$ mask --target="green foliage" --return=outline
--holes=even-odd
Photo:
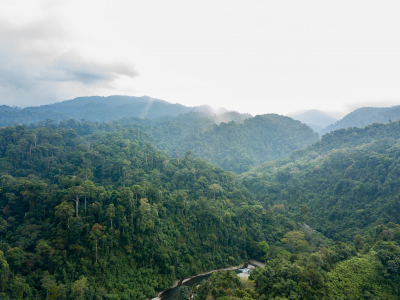
[[[236,265],[250,259],[266,260],[266,267],[256,269],[250,276],[251,281],[243,281],[233,272],[214,273],[198,290],[200,299],[364,299],[398,299],[400,283],[400,232],[399,205],[400,167],[399,122],[393,122],[386,125],[373,125],[363,129],[350,129],[323,136],[321,141],[305,149],[294,152],[289,158],[267,163],[240,178],[233,173],[211,165],[198,157],[197,148],[183,146],[175,158],[157,149],[152,142],[167,142],[156,135],[156,125],[131,123],[127,121],[101,124],[84,121],[80,123],[69,120],[57,124],[49,121],[45,124],[0,128],[0,298],[9,299],[146,299],[169,287],[173,281],[206,271]],[[221,158],[231,145],[254,145],[250,156],[265,160],[265,155],[285,155],[295,148],[307,144],[315,137],[310,129],[279,116],[270,115],[250,119],[241,124],[232,123],[220,125],[199,133],[193,142],[208,136],[207,145],[216,144],[210,135],[232,140],[228,147],[218,152]],[[186,136],[192,135],[196,127],[209,121],[193,118],[194,125],[185,129]],[[272,145],[276,140],[276,146],[261,154],[261,145]],[[255,162],[245,166],[238,160],[231,168],[245,169]],[[163,126],[173,137],[173,127]],[[165,148],[172,149],[177,146],[175,141]],[[187,291],[183,291],[180,296],[188,297]]]
[[[368,244],[372,244],[376,237],[373,227],[390,222],[400,223],[400,204],[399,199],[400,189],[400,163],[398,159],[400,155],[400,122],[393,122],[388,124],[375,124],[362,129],[355,128],[337,131],[323,136],[322,140],[306,149],[293,153],[290,158],[265,164],[246,174],[245,179],[248,188],[254,193],[261,196],[264,206],[281,204],[285,200],[285,206],[288,212],[296,215],[296,219],[321,232],[326,236],[335,240],[352,241],[357,234],[369,234]]]
[[[190,292],[189,288],[187,286],[183,285],[179,287],[179,291],[178,300],[189,300],[190,298],[189,296]]]
[[[259,241],[278,242],[289,229],[285,225],[290,223],[285,216],[276,217],[273,213],[256,202],[256,196],[238,181],[235,175],[189,155],[175,159],[156,149],[150,142],[152,137],[143,131],[138,138],[136,127],[132,124],[123,129],[120,125],[67,122],[57,125],[32,127],[22,126],[0,128],[0,164],[2,168],[0,198],[1,217],[0,248],[4,254],[1,258],[1,288],[6,297],[13,298],[44,299],[58,297],[62,299],[114,299],[143,299],[169,287],[174,280],[197,274],[204,270],[211,270],[241,263],[249,258],[259,259],[265,254],[258,246]],[[92,129],[86,131],[81,128],[90,125]]]
[[[75,299],[84,299],[85,293],[88,289],[88,285],[89,286],[87,278],[85,276],[81,276],[81,278],[73,283],[71,288],[72,294],[73,295]]]
[[[332,271],[327,274],[328,283],[327,286],[327,296],[331,299],[339,299],[344,297],[344,296],[350,299],[364,299],[365,294],[369,295],[382,296],[383,292],[382,289],[377,282],[378,274],[378,268],[379,264],[376,258],[372,254],[364,257],[354,257],[348,260],[338,263]]]
[[[328,248],[323,247],[314,252],[303,252],[298,255],[293,254],[290,258],[280,255],[267,261],[266,268],[256,268],[251,274],[250,279],[254,280],[256,287],[256,291],[267,299],[274,299],[282,297],[289,299],[398,299],[398,281],[389,278],[380,259],[384,256],[376,251],[396,253],[400,248],[383,242],[364,255],[348,252],[348,246],[340,243]]]
[[[305,235],[303,232],[299,231],[289,231],[291,232],[287,232],[281,240],[282,243],[289,244],[296,248],[297,249],[303,249],[308,246],[308,242],[305,239]]]
[[[57,283],[53,283],[50,287],[49,289],[48,298],[46,299],[51,300],[56,300],[60,295],[58,293],[59,287],[57,287]]]
[[[247,284],[240,279],[234,271],[230,271],[226,272],[221,272],[213,273],[211,277],[207,281],[203,281],[198,290],[198,300],[215,299],[224,299],[253,300],[258,299],[259,295],[255,292],[251,285]]]
[[[193,150],[193,155],[202,158],[211,163],[221,167],[228,171],[239,173],[245,172],[250,168],[265,161],[286,157],[294,150],[302,148],[318,140],[318,134],[306,125],[287,117],[271,114],[266,115],[261,115],[244,120],[243,124],[233,122],[217,124],[203,132],[198,132],[188,135],[173,145],[166,145],[165,149],[171,153],[183,153],[187,150]]]

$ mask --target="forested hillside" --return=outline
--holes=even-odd
[[[123,119],[117,122],[122,125],[137,124],[141,128],[151,134],[157,147],[165,151],[175,158],[181,157],[189,150],[194,157],[201,158],[214,165],[221,167],[225,170],[241,173],[263,162],[288,156],[293,150],[300,149],[318,140],[318,134],[306,125],[287,117],[272,114],[266,115],[261,115],[251,118],[246,118],[241,114],[233,112],[209,117],[201,113],[193,113],[181,114],[175,117],[162,117],[152,120],[148,119],[132,118]]]
[[[201,158],[212,164],[237,173],[241,173],[265,161],[282,158],[288,155],[294,150],[302,148],[318,140],[318,135],[305,125],[290,118],[273,114],[254,117],[248,114],[242,114],[222,109],[215,111],[209,106],[189,107],[178,104],[172,104],[162,100],[146,97],[109,96],[111,97],[83,97],[44,106],[20,109],[4,106],[0,107],[0,126],[20,124],[31,124],[64,123],[68,120],[82,121],[86,124],[93,122],[105,123],[110,122],[122,125],[133,124],[147,132],[153,144],[176,158],[183,156],[187,151],[191,151],[193,156]]]
[[[203,132],[199,131],[176,140],[170,139],[168,143],[164,143],[162,147],[171,154],[192,151],[193,155],[204,159],[208,162],[221,167],[225,170],[240,173],[248,170],[252,167],[268,160],[273,160],[287,156],[294,150],[302,148],[313,143],[318,140],[318,134],[306,125],[287,117],[273,114],[266,114],[247,119],[241,124],[235,122],[223,123],[219,125],[215,125]]]
[[[391,236],[377,238],[373,247],[366,243],[362,239],[358,239],[354,247],[348,244],[337,242],[333,247],[321,244],[316,248],[316,240],[313,234],[296,231],[285,235],[292,237],[297,235],[297,239],[292,239],[291,243],[298,246],[290,253],[284,250],[277,254],[267,253],[267,264],[265,268],[256,268],[251,274],[249,280],[240,280],[235,272],[214,273],[212,277],[201,284],[197,291],[199,300],[216,299],[237,299],[254,300],[275,299],[279,300],[296,299],[399,299],[399,262],[400,254],[399,239],[393,240],[393,234],[400,235],[400,226],[394,227],[383,227],[383,231]],[[287,242],[286,236],[283,241]]]
[[[274,215],[254,201],[254,196],[236,180],[235,175],[187,155],[176,160],[154,149],[145,133],[133,125],[128,128],[110,124],[80,123],[70,121],[57,125],[50,123],[43,127],[15,126],[0,129],[1,178],[0,217],[0,274],[1,278],[0,293],[4,299],[130,299],[145,299],[170,286],[175,278],[181,278],[207,270],[228,266],[263,254],[256,245],[263,240],[277,240],[296,225],[282,216],[277,222]]]
[[[253,272],[248,282],[240,281],[234,273],[215,274],[198,288],[198,299],[237,299],[241,300],[288,299],[399,299],[400,269],[399,183],[400,123],[378,124],[361,129],[355,128],[324,136],[322,140],[283,159],[266,163],[240,177],[195,157],[188,151],[175,158],[153,146],[166,141],[173,127],[177,135],[204,135],[210,130],[220,132],[221,143],[228,143],[229,138],[240,136],[250,144],[258,145],[257,137],[263,132],[276,133],[267,141],[276,141],[283,148],[285,134],[294,143],[301,143],[287,131],[294,127],[298,136],[316,137],[310,128],[290,119],[274,115],[261,116],[238,123],[226,123],[195,133],[196,129],[209,127],[209,119],[182,114],[175,122],[167,118],[156,125],[142,119],[130,119],[106,123],[63,121],[58,124],[50,120],[31,126],[0,127],[0,298],[6,299],[146,299],[167,288],[176,280],[214,269],[236,265],[250,259],[266,260],[267,267]],[[160,126],[166,133],[156,137],[156,126]]]
[[[391,121],[396,121],[400,119],[400,106],[394,106],[390,107],[384,107],[380,108],[376,107],[364,107],[357,109],[350,113],[340,120],[333,124],[332,124],[321,130],[321,134],[343,128],[346,129],[350,127],[357,127],[362,128],[368,125],[375,123],[387,123]]]
[[[351,241],[356,234],[366,234],[372,239],[376,233],[372,230],[375,226],[389,222],[400,223],[399,215],[400,205],[399,196],[400,176],[400,122],[394,122],[387,124],[376,124],[368,126],[364,129],[354,128],[336,131],[331,134],[324,135],[322,140],[304,150],[295,151],[288,159],[266,163],[252,170],[246,178],[246,186],[253,192],[258,194],[269,204],[285,204],[288,210],[298,212],[302,205],[307,205],[310,210],[309,220],[310,224],[325,235],[336,240]]]
[[[243,175],[243,184],[254,193],[262,206],[271,207],[273,212],[281,212],[303,226],[299,229],[287,232],[282,239],[269,247],[265,245],[267,266],[262,269],[257,268],[250,276],[251,281],[243,282],[233,273],[223,273],[214,275],[199,287],[199,299],[258,299],[400,299],[400,222],[399,218],[400,208],[400,181],[400,142],[399,137],[400,121],[387,124],[374,124],[363,129],[355,128],[336,131],[323,137],[321,141],[303,150],[296,151],[289,157],[285,159],[266,163]],[[332,239],[327,240],[324,235]]]

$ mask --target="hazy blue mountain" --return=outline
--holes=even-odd
[[[301,122],[306,124],[314,130],[314,131],[319,132],[324,128],[329,125],[332,124],[338,120],[329,115],[325,113],[318,110],[308,110],[308,111],[296,115],[292,117],[293,119],[301,121]]]
[[[123,118],[139,117],[140,118],[155,118],[163,116],[176,116],[183,113],[194,112],[200,112],[210,116],[218,115],[229,112],[226,109],[220,108],[216,110],[214,108],[205,105],[196,107],[190,107],[179,104],[174,104],[147,96],[138,97],[124,96],[111,96],[107,97],[93,96],[91,97],[79,97],[74,99],[43,106],[31,107],[20,109],[7,106],[4,105],[0,107],[0,126],[5,126],[17,124],[26,124],[35,123],[50,118],[57,122],[66,119],[72,119],[79,120],[84,119],[89,121],[106,122]],[[246,115],[243,119],[248,117]]]
[[[400,119],[400,106],[393,106],[391,107],[384,107],[380,108],[376,107],[363,107],[356,110],[348,114],[343,118],[335,123],[330,125],[323,129],[320,133],[322,134],[333,131],[337,129],[353,127],[357,127],[362,128],[368,125],[375,123],[387,123],[391,121],[396,121]]]
[[[11,107],[6,105],[0,105],[0,110],[11,111],[17,111],[20,109],[16,107]]]

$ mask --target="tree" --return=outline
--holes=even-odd
[[[78,176],[79,176],[87,181],[91,178],[93,177],[93,172],[88,168],[84,169],[81,169]]]
[[[263,252],[264,254],[265,255],[261,258],[265,260],[267,259],[267,255],[270,251],[270,249],[268,243],[266,241],[262,241],[258,243],[258,246],[259,250]]]
[[[66,299],[67,291],[66,286],[63,284],[59,284],[58,286],[58,290],[57,292],[59,296],[59,299]]]
[[[216,193],[218,193],[222,191],[222,189],[220,185],[215,183],[211,185],[210,184],[209,188],[214,195],[214,199],[215,201],[215,197]]]
[[[67,226],[69,229],[69,218],[73,215],[74,211],[74,209],[72,203],[68,203],[67,201],[63,201],[61,204],[55,207],[55,216],[61,219],[66,219],[67,221]]]
[[[4,254],[0,249],[0,286],[2,293],[7,286],[7,283],[9,278],[10,272],[9,266],[6,259],[4,258]]]
[[[25,295],[29,295],[31,294],[31,290],[28,284],[26,284],[25,278],[20,276],[21,275],[15,275],[10,282],[10,289],[12,292],[13,299],[21,300],[24,298],[24,293]],[[30,297],[25,297],[26,298],[30,299],[28,298]]]
[[[133,193],[135,194],[136,198],[136,204],[138,199],[138,197],[137,196],[143,192],[143,188],[139,185],[133,185],[131,188]]]
[[[185,285],[181,285],[183,286],[180,286],[178,290],[179,290],[178,300],[188,300],[190,299],[189,296],[190,291],[188,287]]]
[[[192,152],[193,151],[189,150],[185,152],[185,157],[186,159],[190,159],[191,154],[192,156]]]
[[[48,298],[49,298],[49,294],[50,290],[54,283],[55,284],[56,284],[54,279],[52,277],[47,270],[43,273],[43,275],[41,280],[42,286],[46,291],[47,297]]]
[[[296,249],[300,249],[308,246],[308,242],[305,240],[305,236],[303,232],[299,231],[290,231],[285,234],[283,239],[281,239],[281,242],[284,243],[293,245]]]
[[[55,300],[59,298],[59,296],[58,292],[59,288],[58,289],[57,283],[53,283],[50,287],[48,291],[48,293],[47,300]]]
[[[87,290],[89,285],[88,282],[87,278],[85,276],[81,276],[79,280],[75,281],[72,285],[71,289],[72,293],[75,297],[74,299],[78,299],[80,300],[84,299],[84,295]]]
[[[8,227],[7,221],[0,217],[0,233],[5,232],[3,231],[7,231],[7,227]]]
[[[280,213],[282,213],[284,210],[284,205],[282,204],[275,204],[272,208],[272,210],[275,214]]]
[[[85,216],[86,218],[87,206],[87,197],[88,195],[90,200],[92,193],[96,188],[96,187],[92,181],[88,180],[87,180],[81,185],[84,187],[85,191],[84,195],[85,197]]]
[[[163,163],[163,168],[164,174],[165,172],[170,161],[171,160],[164,160]]]
[[[123,216],[121,223],[122,223],[121,225],[123,229],[123,233],[125,232],[125,228],[129,227],[129,224],[127,220],[126,216]]]
[[[79,198],[85,194],[85,192],[84,187],[80,186],[76,186],[69,189],[68,197],[69,197],[73,198],[71,199],[70,200],[75,202],[76,206],[76,217],[78,217],[79,209]]]
[[[302,216],[303,221],[304,220],[306,215],[307,215],[310,211],[309,207],[303,204],[300,209],[300,212]]]
[[[133,193],[131,189],[126,187],[123,187],[121,193],[120,192],[121,198],[121,200],[124,205],[124,206],[128,208],[128,220],[129,218],[129,213],[130,215],[130,220],[131,224],[133,220],[133,215],[135,210],[137,207],[136,201],[133,198]]]
[[[107,207],[107,211],[106,214],[109,219],[111,223],[111,229],[113,229],[113,222],[112,224],[113,219],[115,216],[115,208],[114,204],[110,204],[108,208]]]
[[[146,229],[153,229],[154,225],[153,221],[151,219],[151,206],[148,202],[148,198],[143,198],[140,200],[139,211],[140,215],[140,219],[137,220],[140,229],[143,233]]]
[[[103,227],[97,223],[92,227],[92,232],[94,233],[95,239],[95,252],[96,262],[97,264],[98,250],[98,237],[100,237],[101,233],[101,232],[103,229]]]

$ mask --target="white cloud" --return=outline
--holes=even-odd
[[[113,1],[104,0],[66,1],[14,0],[0,12],[0,19],[9,25],[9,40],[0,44],[2,60],[8,62],[8,66],[1,66],[0,75],[7,71],[8,77],[2,79],[2,100],[6,87],[11,99],[32,99],[32,103],[46,97],[54,101],[84,95],[107,95],[111,94],[146,95],[187,105],[211,104],[254,114],[273,112],[286,113],[304,109],[319,109],[325,111],[348,111],[352,108],[373,103],[388,105],[400,104],[400,42],[397,37],[400,30],[400,1],[387,1],[383,4],[376,1],[339,0],[334,3],[328,0],[304,1],[223,1],[167,1],[163,0]],[[140,75],[133,78],[136,69]],[[22,96],[24,88],[29,92]]]
[[[88,94],[95,94],[105,88],[110,91],[114,91],[113,82],[122,76],[131,77],[138,75],[132,66],[117,62],[108,62],[91,60],[65,44],[69,34],[53,19],[45,19],[22,25],[12,25],[8,23],[2,23],[0,27],[0,74],[0,101],[4,104],[19,106],[37,105],[55,102],[77,96],[81,93]]]

